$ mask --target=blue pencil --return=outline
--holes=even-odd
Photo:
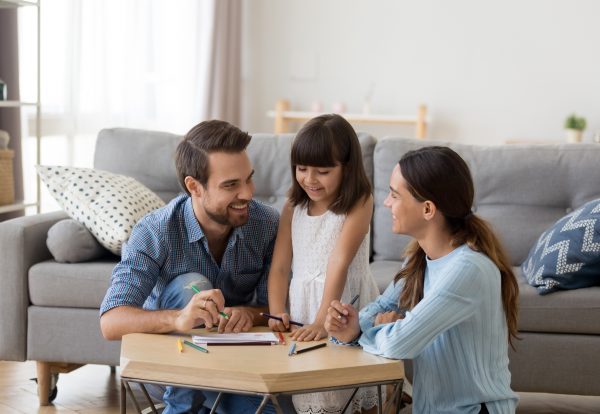
[[[296,344],[294,341],[290,347],[288,354],[288,356],[289,356],[293,355],[296,348]]]

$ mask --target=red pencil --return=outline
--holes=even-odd
[[[281,345],[285,345],[286,344],[285,339],[282,333],[281,332],[277,332],[278,336],[279,336],[280,342]]]

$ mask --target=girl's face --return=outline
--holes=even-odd
[[[297,165],[295,171],[295,176],[296,180],[312,201],[321,206],[327,208],[338,196],[342,180],[343,171],[342,166],[339,164],[334,167],[320,167]]]
[[[425,222],[423,215],[424,203],[419,201],[409,192],[407,184],[401,173],[399,165],[397,163],[390,179],[390,191],[384,202],[385,207],[390,208],[392,216],[392,230],[394,233],[407,235],[418,238],[420,234],[420,230]]]

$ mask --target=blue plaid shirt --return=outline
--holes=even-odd
[[[246,304],[256,299],[257,305],[267,305],[267,278],[271,262],[278,224],[278,214],[276,210],[255,200],[250,202],[248,223],[233,229],[219,267],[209,250],[207,239],[194,214],[190,197],[184,194],[175,198],[166,206],[148,214],[136,224],[128,241],[123,247],[121,261],[113,270],[111,284],[101,305],[100,314],[119,306],[142,306],[146,309],[158,309],[158,299],[168,283],[181,274],[195,272],[202,274],[210,280],[214,288],[221,289],[228,307]]]

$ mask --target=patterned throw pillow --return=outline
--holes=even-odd
[[[94,235],[101,245],[115,254],[120,255],[123,242],[127,240],[135,223],[149,212],[161,207],[165,204],[157,195],[133,178],[104,171],[82,168],[55,166],[36,166],[37,171],[41,179],[47,186],[51,194],[65,211],[74,219],[80,222]]]
[[[523,271],[528,280],[529,284],[537,288],[540,295],[563,289],[574,289],[592,286],[600,284],[600,198],[587,203],[559,220],[542,234],[535,245],[529,253],[528,257],[522,266]]]

